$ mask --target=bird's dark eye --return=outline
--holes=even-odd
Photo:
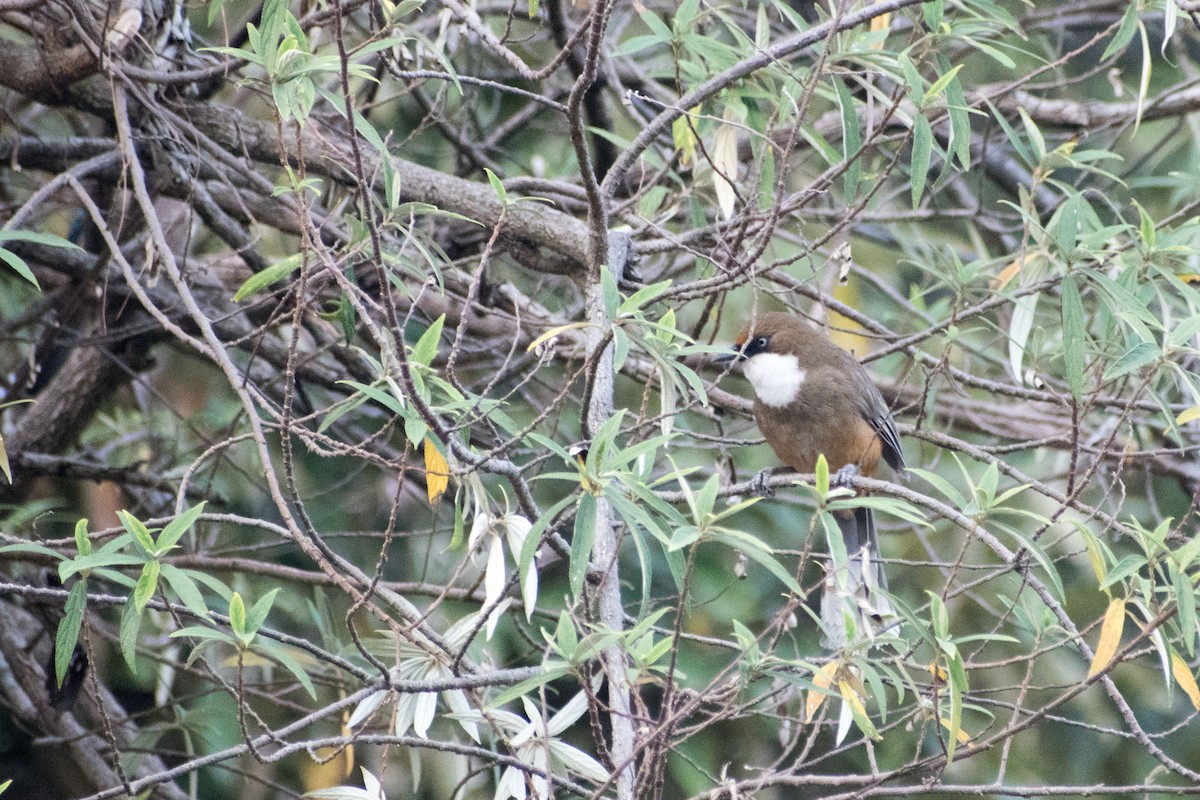
[[[766,336],[757,336],[747,340],[742,349],[742,354],[743,358],[748,358],[768,350],[770,337]]]

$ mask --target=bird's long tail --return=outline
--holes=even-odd
[[[836,570],[831,556],[821,601],[821,618],[826,633],[821,643],[830,650],[839,650],[851,643],[873,638],[883,626],[883,620],[894,616],[894,609],[886,596],[887,582],[880,556],[872,509],[860,507],[851,512],[843,511],[833,515],[839,526],[847,555],[847,564]]]

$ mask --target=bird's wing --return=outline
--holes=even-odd
[[[855,360],[856,369],[852,370],[853,378],[859,385],[860,411],[863,417],[880,437],[882,444],[882,454],[885,461],[899,474],[904,474],[905,464],[898,433],[890,409],[875,385],[866,369]]]

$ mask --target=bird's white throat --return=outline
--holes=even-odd
[[[791,354],[758,353],[746,361],[743,370],[746,377],[750,382],[759,400],[767,406],[778,407],[787,405],[795,400],[806,377],[806,370],[800,367],[798,356]]]

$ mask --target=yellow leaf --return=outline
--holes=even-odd
[[[449,466],[430,438],[426,437],[424,444],[424,455],[426,475],[427,492],[430,503],[435,503],[447,489],[449,481]]]
[[[993,280],[990,287],[993,291],[1002,289],[1013,279],[1020,273],[1031,257],[1031,253],[1026,253],[1009,263]]]
[[[1200,712],[1200,686],[1198,686],[1195,678],[1184,659],[1177,653],[1171,652],[1172,673],[1176,681],[1189,698],[1196,710]]]
[[[1200,418],[1200,406],[1192,406],[1179,414],[1176,418],[1176,425],[1182,425]]]
[[[353,770],[354,757],[352,745],[340,748],[322,747],[309,751],[310,759],[301,762],[300,767],[302,787],[309,792],[336,787],[344,782]]]
[[[969,745],[971,741],[970,735],[960,728],[956,734],[956,739],[960,744]],[[952,729],[951,723],[945,718],[941,718],[940,721],[941,725],[947,729],[947,731],[951,731]]]
[[[698,105],[689,110],[688,114],[677,118],[672,124],[672,135],[675,148],[679,154],[679,162],[683,167],[693,162],[695,156],[696,140],[693,118],[699,114],[701,107]]]
[[[1114,598],[1109,604],[1102,623],[1100,639],[1087,677],[1092,678],[1103,670],[1109,663],[1115,654],[1121,639],[1125,618],[1125,600],[1121,598]]]
[[[3,437],[0,435],[0,472],[1,470],[11,485],[12,481],[12,478],[10,466],[7,454],[5,449]]]
[[[839,693],[844,701],[850,705],[854,712],[866,718],[866,709],[858,693],[849,681],[842,680],[838,682]]]
[[[813,684],[822,689],[826,689],[830,687],[838,667],[837,662],[829,662],[821,667],[813,676]],[[812,720],[827,696],[824,692],[810,690],[806,699],[805,720]]]
[[[880,31],[889,29],[891,20],[891,12],[887,12],[872,18],[870,24],[870,31],[873,33]],[[882,49],[886,40],[883,37],[871,43],[870,48],[874,50],[878,50]],[[876,0],[877,4],[882,0]]]
[[[568,330],[586,327],[593,323],[587,322],[575,322],[554,327],[549,329],[541,334],[530,343],[527,348],[527,352],[531,351],[562,333]]]
[[[930,662],[929,669],[932,676],[940,683],[945,684],[948,680],[948,672],[935,662]]]
[[[1103,583],[1106,576],[1105,562],[1098,543],[1090,535],[1084,537],[1085,544],[1091,565],[1099,583]]]

